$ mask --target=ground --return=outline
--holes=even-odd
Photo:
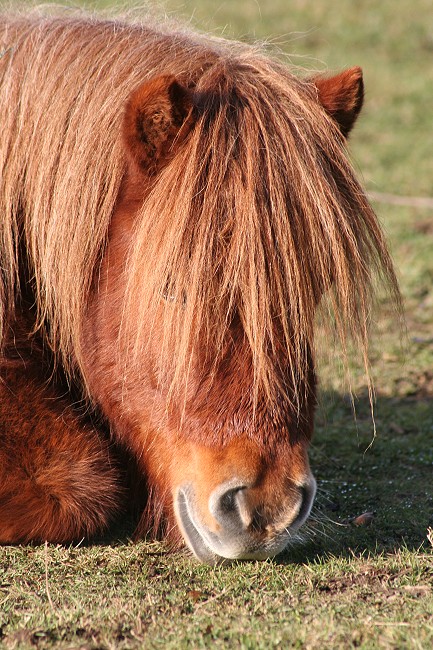
[[[363,66],[366,86],[365,108],[349,145],[352,157],[375,201],[374,205],[388,237],[401,284],[406,325],[402,326],[385,293],[380,295],[372,329],[371,364],[376,393],[373,422],[363,368],[353,359],[351,380],[356,418],[348,386],[338,371],[338,354],[320,356],[320,399],[311,462],[318,481],[317,506],[301,540],[278,559],[213,568],[199,565],[185,552],[172,554],[163,544],[130,542],[120,530],[102,544],[75,547],[35,546],[0,548],[0,648],[205,648],[210,647],[257,648],[399,648],[424,649],[433,646],[433,300],[433,130],[430,110],[433,103],[433,17],[430,0],[373,1],[360,0],[356,3],[306,0],[239,1],[171,0],[165,4],[167,11],[181,12],[203,28],[251,39],[266,38],[290,55],[290,61],[309,70],[340,69],[354,65]]]

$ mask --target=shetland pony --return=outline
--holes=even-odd
[[[224,558],[267,558],[282,551],[309,514],[316,488],[306,455],[313,428],[316,385],[314,366],[314,320],[321,301],[330,311],[329,326],[344,342],[352,334],[366,359],[367,330],[374,278],[379,274],[398,297],[395,276],[380,227],[346,156],[345,141],[361,109],[364,94],[361,70],[355,67],[333,77],[302,78],[259,48],[198,35],[164,24],[138,24],[68,12],[48,14],[35,11],[25,14],[7,13],[0,18],[1,319],[0,400],[0,543],[67,542],[100,533],[125,508],[124,467],[134,460],[145,485],[146,503],[139,527],[139,534],[162,534],[172,541],[183,539],[200,561],[216,562]]]

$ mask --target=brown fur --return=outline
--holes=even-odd
[[[142,524],[145,529],[165,521],[170,531],[175,528],[172,502],[177,484],[196,485],[198,506],[210,531],[216,524],[205,510],[212,489],[234,474],[252,486],[247,503],[271,526],[296,504],[298,487],[309,473],[306,449],[311,435],[315,396],[314,358],[314,322],[321,299],[333,314],[336,331],[345,347],[347,336],[354,336],[367,365],[368,324],[375,274],[384,277],[398,301],[397,283],[380,227],[348,161],[344,142],[362,106],[362,73],[357,67],[331,78],[302,79],[259,49],[158,26],[150,27],[65,13],[53,17],[38,14],[0,18],[0,117],[3,129],[0,164],[2,177],[0,247],[3,340],[20,310],[18,296],[28,291],[37,309],[27,333],[27,356],[31,359],[31,337],[40,335],[51,362],[79,382],[85,396],[108,420],[114,436],[137,460],[153,497]],[[31,501],[30,510],[45,509],[40,531],[21,522],[5,536],[17,540],[49,536],[61,540],[92,532],[110,518],[117,497],[112,474],[103,470],[109,447],[77,422],[74,441],[52,424],[37,424],[40,436],[21,435],[18,406],[3,435],[5,449],[27,447],[36,469],[52,443],[77,463],[73,477],[54,464],[52,470],[74,485],[84,513],[90,511],[86,499],[102,502],[93,520],[83,519],[54,533],[50,526],[52,511]],[[42,396],[36,369],[29,385],[34,411],[46,410],[46,396]],[[15,378],[5,371],[5,381],[25,392],[22,367]],[[16,459],[8,467],[9,483],[19,482]],[[55,487],[56,499],[73,509],[60,485]],[[90,466],[97,468],[95,478],[85,478]],[[25,505],[17,500],[14,508],[22,514]]]
[[[17,354],[16,344],[13,350],[13,358],[3,361],[0,376],[0,543],[39,541],[68,542],[91,536],[104,530],[119,509],[121,493],[120,488],[120,474],[117,464],[117,457],[110,449],[110,445],[101,433],[87,424],[74,412],[68,399],[60,397],[54,386],[41,383],[41,359],[34,348],[31,359]]]

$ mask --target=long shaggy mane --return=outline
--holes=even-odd
[[[23,267],[37,306],[36,329],[41,329],[53,352],[71,372],[81,369],[81,328],[88,299],[107,241],[108,230],[126,168],[121,132],[124,105],[133,89],[156,74],[173,74],[194,90],[197,123],[188,138],[157,177],[137,216],[134,241],[125,269],[125,298],[121,337],[136,325],[137,309],[151,319],[163,296],[173,297],[164,311],[165,341],[175,341],[177,353],[170,366],[173,390],[182,385],[195,347],[206,342],[215,363],[222,354],[232,323],[239,322],[251,359],[255,392],[263,391],[271,401],[287,393],[281,384],[285,367],[291,368],[293,393],[285,395],[292,405],[308,373],[316,309],[325,291],[333,314],[332,323],[343,343],[352,334],[367,359],[369,313],[376,276],[383,277],[398,297],[396,278],[378,221],[348,161],[344,141],[332,119],[318,106],[315,86],[257,47],[206,38],[168,27],[99,19],[71,11],[50,15],[36,11],[32,15],[0,17],[0,122],[2,126],[0,211],[1,319],[3,331],[17,304]],[[145,344],[139,330],[132,349],[137,355]]]

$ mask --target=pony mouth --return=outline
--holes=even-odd
[[[307,518],[311,508],[312,498],[308,509],[301,505],[299,511],[291,525],[283,528],[280,532],[273,532],[272,536],[264,535],[260,537],[254,534],[249,530],[229,531],[228,535],[213,532],[201,523],[195,504],[195,498],[194,491],[191,485],[186,485],[177,489],[174,500],[174,506],[177,522],[187,546],[198,560],[209,565],[229,564],[232,560],[263,560],[274,557],[283,551],[295,538],[297,531]],[[315,482],[312,478],[312,485],[313,497],[315,492]]]
[[[195,523],[195,517],[193,514],[191,506],[191,495],[188,499],[188,494],[192,490],[188,487],[177,489],[177,493],[174,501],[175,507],[176,518],[184,539],[188,546],[198,560],[202,562],[212,565],[223,563],[227,559],[214,552],[211,548],[210,540],[206,540],[206,532],[204,528]]]

